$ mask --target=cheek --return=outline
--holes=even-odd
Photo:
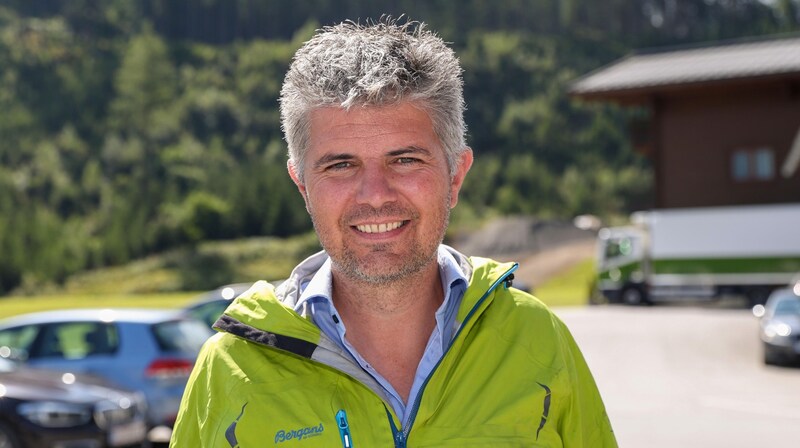
[[[431,200],[435,197],[443,197],[448,195],[452,187],[449,177],[443,179],[440,173],[436,172],[426,172],[418,176],[408,176],[397,179],[396,184],[398,188],[407,193],[410,197]]]
[[[342,211],[345,193],[340,189],[328,187],[322,187],[307,190],[306,202],[310,213],[314,215],[314,219],[320,222],[328,222],[337,220],[339,215],[336,210]]]
[[[454,198],[451,187],[448,183],[437,183],[435,184],[428,183],[416,186],[411,189],[406,189],[406,196],[417,210],[426,210],[430,213],[440,214],[441,213],[446,213],[445,210],[452,208]]]

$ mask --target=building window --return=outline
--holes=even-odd
[[[772,180],[775,176],[774,152],[771,148],[763,147],[754,149],[739,149],[733,152],[731,159],[731,173],[733,180],[738,182],[755,181],[763,181]]]

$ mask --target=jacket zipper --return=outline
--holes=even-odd
[[[399,430],[395,424],[391,413],[386,405],[384,405],[391,428],[394,442],[395,448],[406,448],[406,438],[405,433]]]
[[[346,412],[342,409],[337,412],[336,417],[337,425],[339,430],[343,448],[352,448],[352,443],[349,426],[347,419]]]
[[[395,443],[395,448],[405,448],[408,436],[415,420],[421,402],[421,398],[430,379],[433,375],[452,346],[454,341],[458,338],[462,331],[477,311],[477,310],[491,293],[501,284],[506,282],[508,278],[518,269],[518,264],[516,263],[497,280],[490,287],[475,304],[465,318],[462,324],[455,335],[450,342],[445,352],[435,365],[423,383],[416,397],[412,407],[409,422],[401,431],[398,430],[391,415],[387,409]]]

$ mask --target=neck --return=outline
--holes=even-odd
[[[333,301],[347,329],[347,340],[381,375],[388,380],[399,394],[407,401],[415,373],[436,323],[434,315],[444,300],[438,263],[434,261],[430,267],[399,282],[387,285],[371,285],[333,274]]]
[[[366,282],[357,279],[349,278],[333,270],[333,301],[341,314],[354,313],[364,318],[386,318],[393,319],[409,313],[414,313],[428,308],[433,305],[435,311],[443,300],[443,292],[438,264],[435,260],[428,266],[416,273],[394,282],[378,284]]]

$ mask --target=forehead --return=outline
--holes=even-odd
[[[361,149],[368,149],[372,151],[391,150],[409,146],[423,147],[434,152],[443,152],[441,144],[434,130],[432,122],[427,112],[412,103],[405,102],[397,105],[354,107],[348,110],[336,107],[328,107],[316,109],[310,113],[309,154],[331,151],[355,151]]]

